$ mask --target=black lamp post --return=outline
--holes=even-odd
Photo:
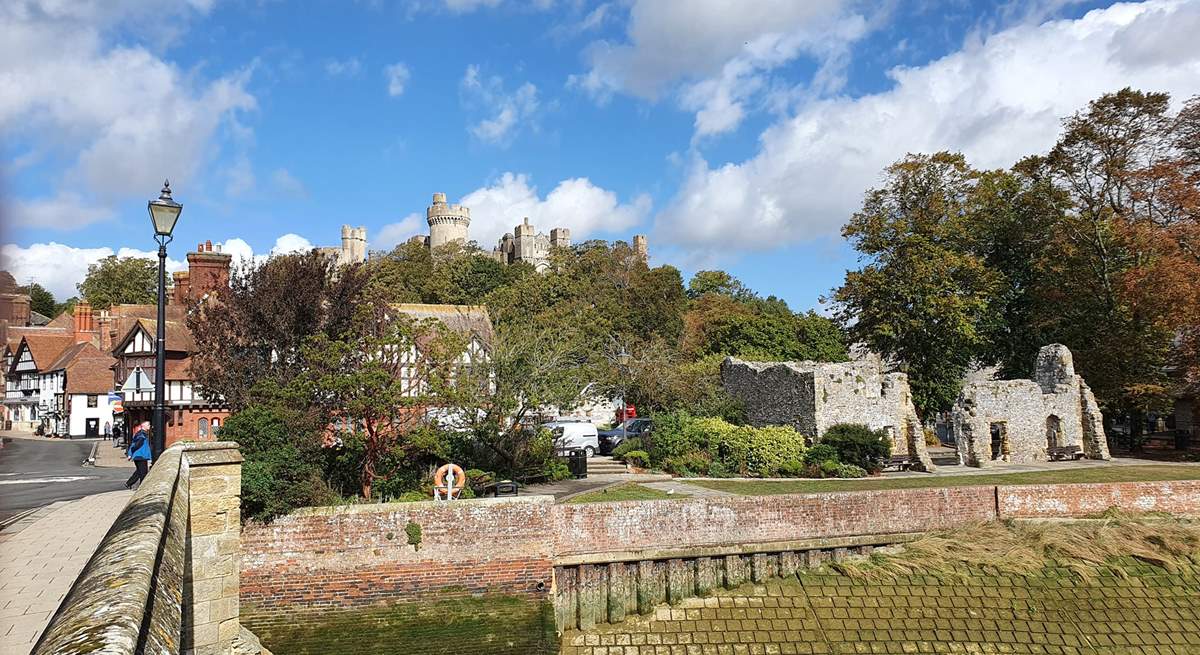
[[[158,254],[158,291],[156,337],[156,359],[154,385],[154,405],[152,423],[153,436],[151,445],[153,461],[157,461],[165,446],[166,401],[165,396],[165,265],[167,253],[166,246],[172,239],[172,233],[182,209],[182,205],[172,200],[169,181],[165,181],[159,198],[148,203],[148,207],[155,231],[155,238],[159,245]]]
[[[628,375],[627,370],[631,357],[624,347],[620,345],[620,350],[617,356],[622,389],[621,400],[622,405],[621,410],[621,435],[623,444],[627,436],[627,432],[628,416],[626,412],[628,405],[627,397]]]

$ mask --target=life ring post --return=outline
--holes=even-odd
[[[457,499],[466,482],[466,475],[461,467],[453,463],[447,463],[438,468],[434,476],[433,494],[435,500],[450,500]]]

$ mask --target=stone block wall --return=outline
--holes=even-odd
[[[183,651],[185,655],[215,655],[229,652],[240,631],[239,613],[241,464],[243,460],[235,444],[228,442],[187,444],[184,451],[183,466],[189,479],[189,537],[190,551],[184,584]]]

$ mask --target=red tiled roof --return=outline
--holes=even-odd
[[[195,348],[195,343],[190,332],[184,323],[175,321],[167,321],[165,325],[165,331],[166,351],[171,352],[191,353]],[[156,336],[157,321],[149,319],[138,318],[129,325],[114,342],[114,355],[128,339],[133,331],[139,328],[145,331],[153,340]]]
[[[166,360],[165,365],[166,373],[165,380],[192,380],[192,375],[190,370],[191,356],[180,359],[170,359]]]
[[[47,327],[67,329],[73,331],[74,327],[73,315],[66,311],[65,310],[47,324]]]
[[[114,383],[112,367],[116,360],[101,351],[88,341],[69,347],[47,371],[66,369],[66,381],[65,392],[69,394],[94,394],[105,393],[113,389]]]
[[[33,361],[37,366],[39,371],[46,370],[45,367],[54,362],[63,351],[75,343],[73,335],[45,334],[32,334],[24,336],[23,340],[33,357]]]

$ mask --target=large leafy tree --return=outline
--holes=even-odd
[[[253,390],[259,383],[270,380],[283,386],[305,368],[301,350],[310,337],[320,333],[334,340],[351,327],[354,313],[362,297],[365,278],[363,267],[354,266],[337,269],[327,258],[315,253],[279,255],[257,264],[249,264],[232,272],[229,290],[202,304],[188,315],[188,325],[196,342],[196,350],[192,358],[192,371],[198,384],[205,392],[221,397],[236,410],[247,406],[254,398]]]
[[[52,293],[34,281],[28,285],[24,290],[30,297],[30,306],[31,310],[46,316],[53,318],[57,312],[59,306]]]
[[[94,308],[105,309],[117,304],[152,304],[157,302],[157,263],[151,259],[109,256],[89,265],[88,272],[84,280],[76,286],[84,299]]]
[[[844,283],[834,294],[836,316],[852,337],[885,356],[900,361],[910,376],[914,402],[923,414],[950,408],[958,393],[963,375],[984,345],[983,323],[999,278],[964,242],[976,217],[972,214],[971,197],[979,177],[959,154],[939,153],[932,155],[910,155],[888,168],[883,186],[868,192],[861,210],[854,214],[842,232],[860,254],[862,269],[848,272]]]

